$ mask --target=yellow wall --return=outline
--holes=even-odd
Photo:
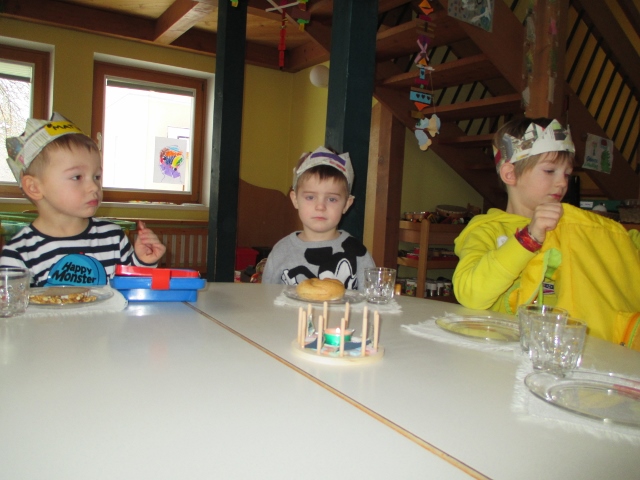
[[[483,203],[482,196],[465,181],[439,157],[430,150],[424,151],[420,150],[415,135],[407,129],[405,137],[405,156],[401,205],[401,211],[434,211],[436,206],[441,204],[450,205],[457,205],[465,207],[470,203],[475,206],[482,207]]]
[[[286,193],[291,185],[292,170],[301,153],[313,150],[324,143],[328,89],[313,86],[309,80],[309,69],[291,75],[278,70],[247,66],[245,77],[240,175],[242,179],[257,186],[276,189]],[[0,17],[0,35],[53,46],[53,110],[58,111],[74,121],[85,131],[91,131],[91,109],[94,54],[110,55],[203,72],[215,72],[215,57],[168,48],[14,20]],[[442,161],[431,153],[420,151],[411,131],[407,131],[402,206],[403,210],[428,210],[437,204],[482,204],[479,195]],[[129,217],[208,219],[208,213],[203,209],[116,208],[105,205],[99,210],[98,215]],[[0,211],[23,211],[32,205],[0,202]]]

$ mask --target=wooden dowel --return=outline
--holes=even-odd
[[[299,309],[298,316],[298,342],[301,348],[305,347],[304,346],[304,340],[306,336],[304,333],[304,311],[301,306]]]
[[[339,356],[342,357],[344,356],[345,334],[345,328],[346,322],[344,316],[342,319],[341,317],[340,336],[340,345]]]
[[[378,348],[379,332],[379,325],[380,321],[379,312],[376,310],[374,314],[374,332],[373,347],[376,352]]]
[[[319,355],[322,349],[323,340],[324,322],[324,317],[320,316],[318,320],[318,326],[317,347],[317,352]]]
[[[346,302],[345,307],[345,327],[348,328],[349,326],[349,322],[350,306],[349,302]]]
[[[324,327],[327,328],[329,327],[328,310],[328,302],[325,301],[323,304],[323,308],[324,322],[325,323]]]
[[[368,320],[366,316],[363,316],[362,330],[361,341],[361,355],[359,356],[364,357],[366,354],[366,348],[367,332]]]

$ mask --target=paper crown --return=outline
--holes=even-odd
[[[354,173],[349,154],[345,153],[339,155],[321,146],[313,152],[303,155],[304,160],[293,170],[293,181],[292,186],[295,191],[298,180],[302,173],[313,167],[321,165],[326,165],[335,168],[344,174],[347,180],[349,193],[351,192],[354,178]]]
[[[530,124],[523,136],[519,139],[507,134],[502,137],[499,148],[493,147],[493,150],[497,171],[505,162],[514,163],[532,156],[548,152],[562,152],[575,153],[575,149],[569,128],[564,128],[558,121],[553,119],[546,128],[534,123]]]
[[[83,132],[74,124],[58,113],[54,113],[49,121],[31,118],[27,120],[25,130],[19,137],[11,137],[6,139],[6,146],[8,154],[7,162],[12,172],[18,183],[21,181],[21,175],[29,166],[38,154],[42,151],[44,147],[57,138],[69,134],[83,134]]]

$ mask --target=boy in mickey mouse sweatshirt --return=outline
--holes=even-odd
[[[336,229],[342,217],[352,204],[355,197],[350,195],[354,174],[348,153],[338,155],[323,147],[318,147],[314,152],[303,155],[294,171],[293,184],[290,197],[303,225],[303,230],[294,232],[279,241],[274,247],[267,260],[262,278],[262,283],[273,283],[296,285],[309,278],[333,278],[341,281],[347,289],[363,290],[364,286],[363,276],[365,268],[375,267],[375,263],[364,245],[357,239],[346,232]]]

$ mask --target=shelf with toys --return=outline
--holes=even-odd
[[[466,218],[474,207],[468,206],[467,208],[443,205],[436,208],[436,214],[405,214],[399,225],[399,241],[418,245],[412,252],[407,252],[406,256],[398,255],[397,264],[417,269],[416,296],[420,298],[426,298],[427,271],[437,269],[455,269],[458,259],[453,252],[454,241],[466,225]],[[451,290],[448,295],[438,295],[429,298],[456,303],[456,301]]]

